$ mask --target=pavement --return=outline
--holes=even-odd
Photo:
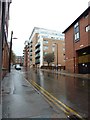
[[[66,118],[66,116],[63,111],[56,109],[54,105],[53,106],[42,96],[40,92],[39,92],[30,84],[26,81],[24,77],[23,72],[12,69],[11,73],[8,73],[4,78],[2,82],[2,118],[33,118]]]
[[[43,69],[40,70],[51,73],[59,74],[73,77],[81,78],[90,79],[90,74],[80,74],[74,73],[70,73],[64,70],[60,70],[62,71],[58,70],[59,71],[56,70]]]
[[[2,103],[1,98],[1,80],[0,82],[0,120],[2,117],[2,106],[1,101]]]
[[[0,103],[0,120],[2,117],[2,105]]]

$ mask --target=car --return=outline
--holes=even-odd
[[[21,70],[21,66],[18,64],[16,64],[15,67],[16,70]]]

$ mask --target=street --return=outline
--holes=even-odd
[[[5,118],[67,118],[67,111],[71,112],[71,113],[84,118],[87,118],[88,114],[88,95],[90,92],[88,88],[89,87],[88,85],[89,83],[88,79],[75,78],[52,73],[45,72],[39,69],[30,69],[26,71],[27,70],[23,69],[20,71],[13,69],[11,73],[7,75],[3,81],[2,82],[2,117]],[[44,98],[43,97],[43,96],[47,98],[46,99]],[[61,105],[58,104],[60,103]],[[48,97],[48,101],[47,99]],[[52,99],[53,97],[53,101]],[[57,104],[56,102],[57,100]]]
[[[89,112],[90,100],[89,101],[90,89],[90,41],[90,0],[83,0],[82,5],[80,1],[66,1],[62,0],[44,1],[34,1],[27,0],[27,2],[23,1],[13,0],[1,0],[0,3],[0,90],[0,119],[17,119],[22,120],[30,118],[47,118],[56,120],[60,118],[60,120],[90,120]]]
[[[85,79],[72,77],[60,75],[46,72],[43,71],[38,69],[39,70],[35,70],[31,69],[30,71],[27,71],[25,76],[28,81],[32,81],[31,80],[35,81],[38,85],[42,87],[52,95],[63,103],[79,113],[81,116],[86,117],[88,116],[88,96],[90,92],[89,89],[88,90],[90,84],[88,79]]]
[[[54,107],[53,107],[50,105],[48,103],[43,97],[42,95],[41,97],[41,93],[40,95],[37,90],[32,87],[33,86],[29,84],[25,79],[23,75],[25,75],[21,72],[23,71],[18,71],[14,69],[13,69],[11,73],[6,76],[2,82],[2,118],[66,118],[66,116],[62,110],[58,110]]]

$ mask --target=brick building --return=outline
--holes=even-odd
[[[56,31],[44,29],[43,28],[39,28],[35,27],[33,30],[31,35],[29,39],[29,42],[30,46],[29,44],[30,48],[29,46],[30,50],[30,67],[40,67],[40,68],[44,66],[48,66],[47,62],[45,62],[43,58],[44,56],[44,54],[50,53],[54,53],[55,58],[54,62],[49,65],[52,66],[56,66],[58,64],[58,68],[59,67],[65,66],[65,50],[64,35],[61,33]],[[57,62],[58,60],[58,63]]]
[[[65,49],[66,53],[65,51],[66,59],[66,70],[70,72],[79,73],[88,73],[86,74],[90,73],[90,6],[88,6],[88,7],[73,23],[62,33],[65,33]]]
[[[7,41],[8,37],[8,28],[9,14],[9,9],[11,1],[9,0],[8,2],[6,1],[0,1],[0,79],[2,79],[2,75],[3,76],[7,73],[9,65],[8,67],[9,64],[9,60],[8,62],[9,58],[9,52],[8,39]]]
[[[30,65],[30,60],[29,47],[29,41],[25,41],[24,45],[25,43],[25,46],[23,52],[23,66],[25,67],[29,67]]]
[[[15,64],[20,64],[22,67],[23,63],[23,56],[16,56]]]

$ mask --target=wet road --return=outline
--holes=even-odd
[[[28,84],[30,83],[26,81],[23,75],[22,70],[20,71],[16,71],[18,70],[13,69],[11,73],[9,75],[9,72],[2,82],[2,118],[25,118],[25,119],[26,120],[26,118],[62,118],[66,118],[66,116],[63,111],[59,110],[59,111],[54,107],[53,107],[49,104],[48,103],[39,92],[35,91],[37,90],[33,88],[31,84]]]
[[[84,78],[85,79],[80,78],[70,77],[57,74],[50,73],[39,70],[34,70],[30,69],[32,70],[26,72],[25,75],[26,79],[28,79],[28,81],[32,80],[36,82],[36,83],[42,87],[55,97],[59,100],[73,109],[78,112],[81,116],[86,117],[88,116],[88,96],[90,93],[89,89],[88,88],[90,87],[90,83],[89,80]]]

